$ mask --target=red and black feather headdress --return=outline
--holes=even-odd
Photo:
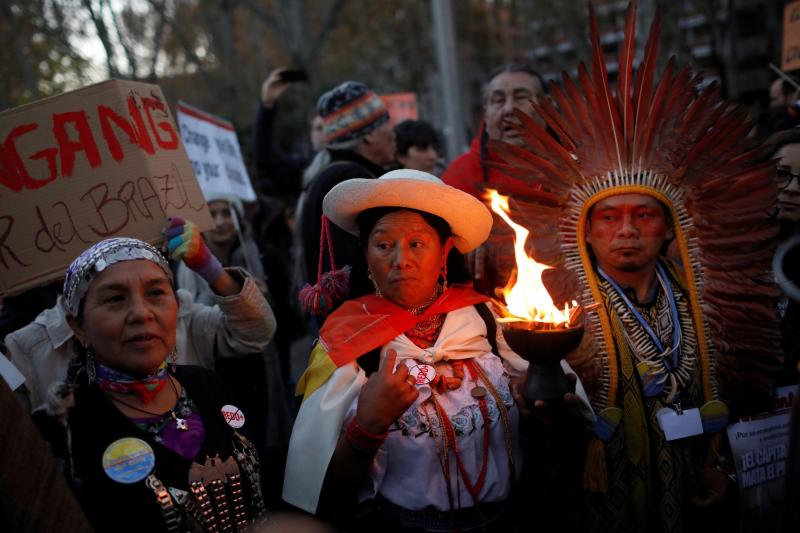
[[[655,77],[662,17],[656,13],[639,68],[633,71],[636,0],[627,10],[624,41],[620,50],[616,92],[609,82],[594,10],[590,7],[591,73],[580,63],[576,82],[564,73],[562,84],[550,83],[550,96],[532,104],[546,126],[517,111],[518,130],[526,145],[521,148],[494,141],[490,145],[506,163],[496,165],[511,176],[540,183],[557,198],[559,215],[554,219],[552,204],[542,216],[529,212],[529,224],[550,224],[559,236],[555,244],[535,248],[549,257],[540,259],[565,268],[570,289],[583,294],[584,303],[598,299],[597,286],[583,240],[583,227],[589,207],[608,195],[635,192],[653,195],[671,208],[679,248],[701,345],[703,385],[705,400],[734,400],[770,390],[782,363],[776,313],[779,294],[770,268],[777,231],[774,216],[777,194],[771,162],[752,163],[759,149],[757,141],[747,135],[753,127],[745,111],[721,99],[717,83],[703,84],[701,77],[670,59],[659,80]],[[571,360],[596,394],[593,401],[599,410],[614,402],[616,391],[614,348],[601,312],[591,320],[592,339]]]

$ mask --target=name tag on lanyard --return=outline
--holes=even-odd
[[[703,433],[703,427],[699,408],[694,408],[680,411],[680,413],[671,408],[663,408],[655,414],[657,419],[667,441],[677,440],[698,435]]]

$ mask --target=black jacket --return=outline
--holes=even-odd
[[[277,113],[277,104],[271,108],[266,108],[259,103],[255,118],[253,134],[253,151],[258,187],[261,192],[269,196],[286,200],[290,205],[294,205],[302,187],[302,177],[303,171],[309,162],[309,158],[298,154],[286,154],[279,151],[275,137],[275,125]]]
[[[188,474],[192,462],[153,440],[152,435],[140,429],[118,410],[98,387],[89,387],[85,382],[75,390],[75,405],[69,412],[69,419],[74,476],[72,486],[87,517],[97,531],[119,532],[166,531],[164,520],[152,490],[146,487],[144,480],[131,484],[117,483],[107,476],[102,467],[102,457],[107,447],[116,440],[127,437],[135,437],[148,443],[154,451],[155,465],[152,473],[168,487],[188,490]],[[196,460],[201,463],[217,454],[224,460],[232,455],[233,429],[228,426],[219,409],[230,401],[216,374],[200,367],[179,365],[175,375],[197,408],[205,426],[205,439]],[[59,421],[37,411],[34,417],[46,440],[50,442],[54,454],[66,464],[67,450],[64,428]]]
[[[338,183],[354,178],[373,179],[382,175],[386,170],[354,152],[342,150],[330,150],[332,162],[315,177],[307,190],[302,208],[301,222],[303,246],[306,268],[307,281],[312,285],[316,283],[319,257],[322,202],[325,195]],[[354,259],[359,252],[358,240],[331,223],[336,265],[339,269],[346,265],[352,265]],[[323,261],[323,273],[330,270],[327,249]]]

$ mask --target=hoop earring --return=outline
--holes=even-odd
[[[86,357],[86,368],[88,380],[89,385],[91,386],[95,383],[96,377],[95,359],[94,352],[89,348],[87,348]]]

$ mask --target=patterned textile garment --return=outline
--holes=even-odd
[[[377,454],[370,475],[370,484],[359,496],[362,501],[380,494],[394,504],[410,510],[419,510],[431,506],[440,511],[449,511],[447,482],[443,475],[440,455],[443,439],[443,430],[430,401],[433,392],[429,385],[421,385],[419,397],[391,427],[386,441]],[[480,495],[481,503],[504,501],[510,494],[509,456],[503,423],[494,397],[487,395],[487,404],[491,429],[489,443],[490,457],[483,457],[482,440],[484,420],[475,397],[471,393],[471,388],[484,383],[466,377],[459,388],[437,397],[449,419],[459,443],[459,453],[472,480],[476,480],[484,462],[488,461],[486,481]],[[512,430],[514,463],[520,466],[521,458],[517,440],[518,413],[509,389],[509,377],[500,358],[489,352],[474,359],[481,366],[505,405]],[[455,462],[451,461],[452,478],[451,489],[460,508],[475,505],[462,480],[455,481],[457,474]],[[437,365],[437,372],[452,376],[449,362]],[[352,403],[345,418],[348,422],[355,414],[357,407],[357,397]],[[402,359],[396,365],[406,365],[410,369],[418,363],[411,359]]]
[[[685,516],[707,449],[708,436],[704,435],[667,442],[655,415],[663,408],[672,406],[679,399],[684,410],[702,405],[702,399],[695,333],[687,297],[677,278],[670,271],[669,278],[680,320],[679,372],[685,377],[676,377],[677,391],[665,386],[661,393],[651,397],[645,397],[642,381],[636,369],[642,355],[648,351],[650,341],[640,334],[642,329],[610,284],[604,281],[600,284],[606,306],[612,319],[620,376],[617,404],[623,408],[623,418],[612,438],[605,444],[608,475],[608,494],[582,493],[584,512],[574,514],[576,530],[593,532],[618,531],[678,532],[686,529]],[[673,326],[669,303],[664,289],[659,286],[653,300],[647,304],[633,304],[665,346],[673,346]]]

